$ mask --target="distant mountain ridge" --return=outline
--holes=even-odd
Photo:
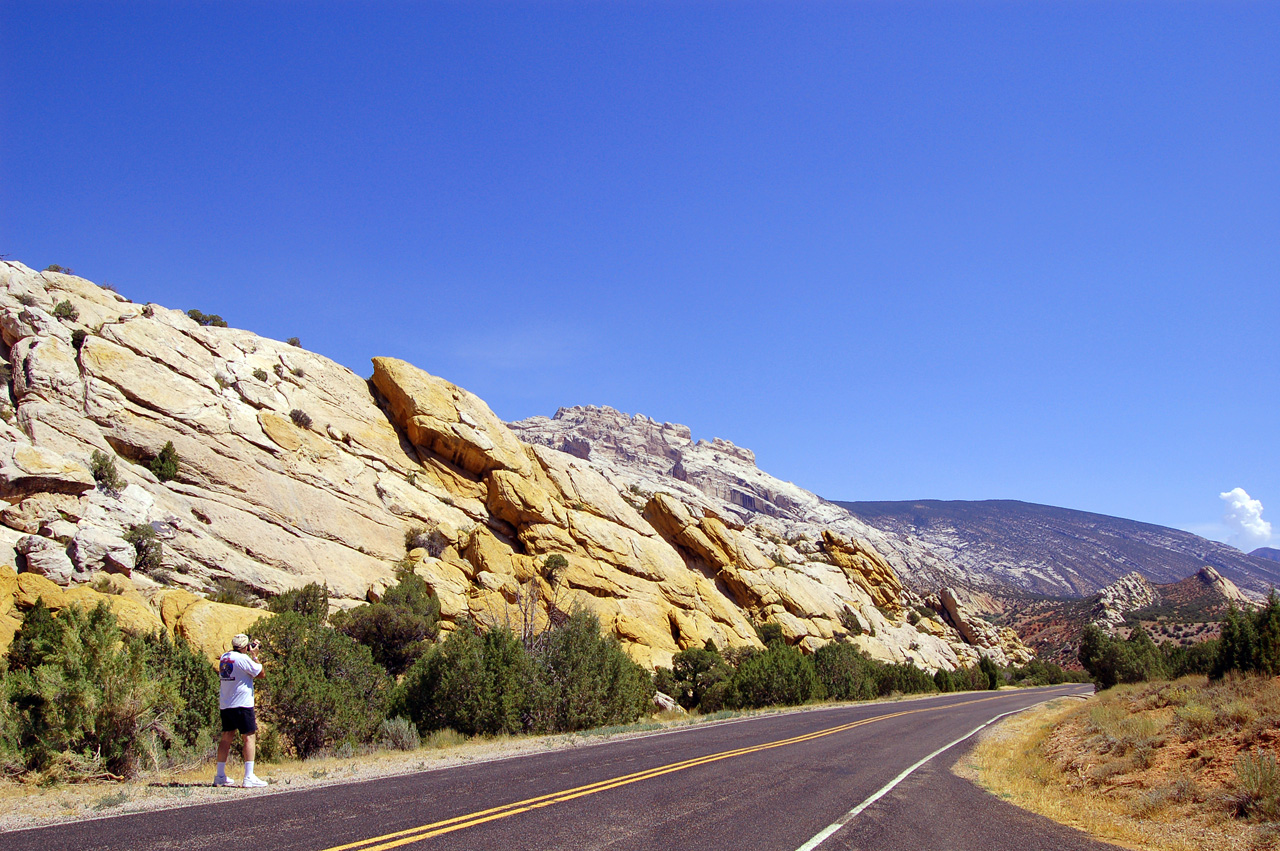
[[[922,500],[885,502],[836,501],[857,518],[887,533],[907,535],[920,540],[967,572],[986,574],[1031,593],[1075,597],[1089,596],[1133,571],[1158,584],[1175,583],[1209,565],[1244,590],[1261,596],[1280,581],[1280,562],[1253,554],[1179,530],[1100,514],[1013,500],[961,501]]]

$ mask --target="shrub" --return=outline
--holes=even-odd
[[[383,720],[379,730],[378,742],[385,748],[406,751],[417,750],[421,745],[421,740],[418,731],[411,721],[403,716]]]
[[[875,665],[865,653],[852,644],[832,642],[821,647],[814,653],[813,660],[817,677],[828,697],[839,700],[855,700],[870,699],[876,695]]]
[[[464,622],[440,645],[418,660],[408,671],[395,702],[396,711],[403,710],[423,733],[450,728],[467,735],[519,732],[529,726],[529,692],[533,676],[528,657],[519,639],[509,630],[497,626],[481,633],[472,623]]]
[[[255,368],[253,372],[254,377],[259,381],[264,383],[268,381],[269,375],[263,368]]]
[[[295,408],[290,411],[290,418],[296,426],[306,429],[310,428],[312,424],[312,419],[307,413],[300,409]]]
[[[55,305],[52,311],[52,315],[56,318],[61,320],[76,321],[79,315],[76,307],[68,300],[63,300]]]
[[[563,572],[568,566],[568,562],[565,556],[559,553],[547,555],[543,562],[542,569],[542,575],[548,584],[554,588],[558,583]]]
[[[299,338],[295,336],[296,337],[291,337],[286,340],[286,344],[296,347],[301,347],[301,342]]]
[[[615,638],[600,635],[599,621],[591,613],[577,612],[539,637],[537,649],[529,653],[516,635],[502,626],[480,631],[474,624],[464,623],[411,667],[398,693],[395,711],[404,711],[423,732],[451,728],[470,735],[524,731],[563,732],[631,722],[648,710],[654,690],[650,675],[623,652]]]
[[[295,377],[300,378],[305,377],[305,370],[300,366],[292,368],[291,372]]]
[[[324,624],[328,618],[329,606],[329,592],[327,586],[312,582],[300,587],[280,594],[272,598],[268,604],[269,610],[275,613],[294,613],[308,620]]]
[[[149,669],[159,673],[174,689],[181,702],[173,715],[172,730],[178,741],[189,748],[196,748],[203,742],[212,741],[218,729],[219,680],[216,671],[206,658],[180,635],[176,635],[171,639],[166,631],[160,630],[141,639]]]
[[[179,470],[180,459],[172,441],[167,441],[160,453],[149,462],[148,469],[163,483],[177,478]]]
[[[758,638],[764,644],[766,648],[778,643],[785,643],[785,640],[781,625],[775,622],[755,623],[755,630]]]
[[[368,648],[312,619],[291,611],[272,616],[254,628],[271,672],[260,687],[258,703],[264,718],[278,729],[301,759],[341,742],[356,744],[371,742],[377,734],[384,718],[392,684],[384,670],[374,662]]]
[[[369,648],[375,660],[393,676],[401,675],[426,651],[429,641],[434,639],[438,631],[439,603],[431,594],[425,580],[413,573],[403,574],[398,584],[386,590],[380,602],[360,606],[334,615],[332,623],[335,628]]]
[[[1002,682],[1002,678],[1000,670],[990,658],[984,655],[980,658],[979,669],[985,676],[987,681],[987,688],[990,690],[998,690]]]
[[[1241,754],[1236,763],[1236,787],[1238,791],[1233,800],[1237,816],[1269,821],[1280,821],[1280,770],[1275,755],[1258,747],[1254,753]]]
[[[8,696],[25,769],[35,771],[56,769],[76,777],[107,771],[124,777],[134,774],[143,760],[156,762],[173,739],[172,729],[184,706],[175,685],[149,668],[145,643],[122,633],[114,616],[104,603],[91,610],[69,607],[60,613],[55,635],[34,606],[25,617],[20,632],[48,638],[39,654],[27,656],[24,665],[5,676]]]
[[[216,580],[212,593],[207,597],[210,601],[220,603],[245,607],[252,607],[259,598],[250,586],[240,581],[227,577]]]
[[[936,686],[932,677],[926,672],[910,663],[890,664],[880,663],[873,668],[876,678],[876,695],[887,696],[895,693],[904,694],[929,693],[935,691]]]
[[[87,332],[83,329],[73,329],[71,336],[71,342],[76,352],[80,352],[87,338]]]
[[[43,271],[66,274],[73,274],[72,269],[68,267],[63,267],[57,264],[51,264]]]
[[[715,711],[722,708],[726,691],[733,672],[716,648],[713,642],[709,640],[704,648],[689,648],[674,655],[672,666],[672,687],[676,690],[668,693],[686,709],[700,708],[705,712]]]
[[[602,635],[598,618],[589,612],[578,611],[546,633],[533,660],[538,680],[534,711],[536,728],[550,732],[563,732],[631,722],[644,713],[651,704],[653,687],[650,675],[623,651],[615,637]]]
[[[741,707],[762,707],[774,705],[799,705],[823,695],[813,660],[805,656],[798,650],[776,640],[765,651],[744,659],[732,677],[732,704]]]
[[[1080,662],[1100,689],[1106,689],[1118,683],[1135,683],[1163,676],[1165,672],[1163,656],[1148,634],[1139,627],[1134,629],[1126,641],[1108,635],[1095,625],[1086,625],[1082,634],[1079,656]]]
[[[161,566],[163,554],[163,546],[155,529],[149,524],[134,524],[123,535],[124,540],[133,545],[136,553],[135,567],[145,573],[157,571]]]
[[[91,457],[91,471],[94,479],[99,489],[111,494],[116,494],[126,486],[119,474],[113,456],[100,450],[94,450]]]
[[[196,309],[187,310],[187,315],[201,326],[228,327],[226,322],[220,315],[212,314],[205,314]]]
[[[43,664],[61,645],[66,626],[65,622],[55,619],[52,612],[45,606],[42,597],[38,597],[34,605],[25,613],[21,625],[14,635],[6,656],[6,664],[9,671],[33,670]]]
[[[840,620],[841,624],[850,635],[856,636],[863,633],[863,627],[855,612],[849,608],[844,608],[840,614]]]

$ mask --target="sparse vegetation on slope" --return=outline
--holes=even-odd
[[[1215,683],[1204,677],[1118,686],[1081,705],[1074,703],[1031,715],[998,729],[978,745],[968,762],[977,779],[995,793],[1026,808],[1108,839],[1160,851],[1197,851],[1208,848],[1230,851],[1276,847],[1280,840],[1280,777],[1273,769],[1280,732],[1280,684],[1268,677],[1232,675]]]

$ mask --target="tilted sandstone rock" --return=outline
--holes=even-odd
[[[40,579],[58,607],[89,600],[88,579],[132,583],[130,593],[101,595],[137,624],[149,617],[213,654],[263,613],[203,599],[223,579],[234,579],[267,596],[314,581],[328,584],[334,605],[345,608],[379,597],[406,556],[406,532],[412,539],[408,562],[439,598],[446,632],[466,617],[489,623],[544,625],[558,611],[586,607],[643,664],[668,664],[674,652],[713,640],[720,646],[758,645],[754,622],[777,621],[789,640],[808,650],[847,632],[874,657],[938,668],[974,663],[980,651],[1005,661],[1010,646],[969,643],[951,627],[913,627],[904,614],[920,600],[898,577],[945,575],[946,563],[872,530],[814,495],[756,470],[752,453],[721,440],[693,443],[687,428],[622,416],[606,453],[593,435],[565,434],[550,442],[532,428],[509,428],[475,395],[400,360],[376,357],[369,381],[314,353],[231,328],[203,327],[179,311],[134,304],[83,279],[0,262],[0,326],[13,379],[0,430],[0,523],[58,583],[22,573],[8,618],[25,606],[22,585]],[[143,575],[122,537],[132,527],[152,528],[162,544],[162,566]],[[113,457],[124,488],[97,489],[88,470],[95,450]],[[161,483],[146,465],[170,441],[181,459],[176,479]],[[62,299],[78,308],[78,320],[59,321],[49,311]],[[636,464],[643,476],[600,461],[609,454]]]

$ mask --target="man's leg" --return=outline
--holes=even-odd
[[[256,734],[243,734],[243,749],[245,760],[245,772],[243,785],[250,788],[267,786],[266,782],[258,778],[254,771],[254,763]]]
[[[225,766],[236,731],[223,731],[220,739],[218,748],[217,765],[214,783],[217,785],[231,785],[225,774]]]
[[[224,765],[228,758],[236,733],[233,729],[232,731],[223,731],[219,742],[217,760],[220,765]]]

